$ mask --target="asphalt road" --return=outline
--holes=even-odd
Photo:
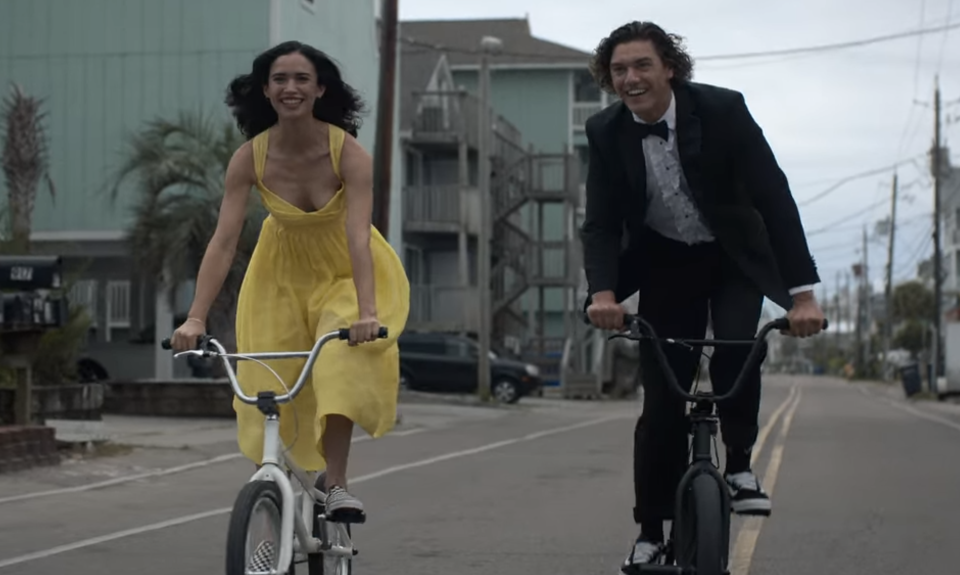
[[[439,405],[403,406],[404,420],[395,434],[376,441],[360,440],[354,445],[351,469],[354,490],[368,506],[368,523],[353,530],[360,553],[354,564],[357,573],[482,574],[614,575],[635,531],[630,514],[632,430],[639,405],[628,402],[560,402],[533,400],[511,410]],[[754,466],[774,500],[774,516],[764,521],[735,519],[733,575],[876,574],[957,573],[960,556],[960,411],[951,406],[907,405],[892,392],[821,379],[769,379],[761,413],[762,446]],[[174,431],[138,434],[145,447],[126,455],[0,478],[0,575],[86,575],[137,571],[145,575],[222,573],[226,524],[233,498],[253,468],[236,456],[229,421],[203,425],[184,423]],[[127,443],[135,443],[136,433],[127,433]]]

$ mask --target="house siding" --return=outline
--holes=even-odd
[[[6,97],[13,82],[20,84],[28,94],[44,98],[50,151],[51,176],[58,188],[55,201],[42,188],[38,193],[33,224],[34,232],[57,231],[122,230],[129,224],[132,194],[127,189],[114,204],[107,193],[122,153],[126,136],[157,116],[173,117],[182,110],[205,111],[226,119],[228,111],[222,102],[227,84],[233,76],[248,69],[251,58],[266,45],[269,22],[267,4],[261,0],[168,0],[164,2],[137,0],[6,0],[0,4],[0,83]]]
[[[570,70],[491,70],[490,94],[494,109],[515,126],[523,135],[525,145],[533,145],[539,153],[563,153],[571,139],[569,118],[570,110]],[[477,71],[454,70],[454,85],[461,86],[472,93],[477,94]]]

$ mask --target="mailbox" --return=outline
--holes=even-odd
[[[0,291],[17,291],[56,290],[61,288],[61,258],[57,256],[0,256]]]
[[[57,256],[20,256],[0,256],[0,330],[49,329],[63,326],[68,320],[67,302],[63,294],[58,293],[62,286],[61,258]]]

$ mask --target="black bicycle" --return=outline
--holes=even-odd
[[[715,445],[719,422],[715,408],[716,404],[736,395],[742,386],[748,372],[754,365],[760,355],[767,336],[772,330],[789,330],[789,320],[784,317],[769,322],[760,329],[755,339],[746,340],[690,339],[661,338],[657,336],[652,326],[640,316],[627,314],[624,319],[627,330],[613,335],[609,339],[651,340],[657,360],[674,392],[691,404],[687,417],[692,438],[690,463],[677,488],[674,519],[666,550],[661,563],[637,566],[637,574],[689,575],[729,575],[728,566],[729,561],[731,497],[726,483],[713,459],[711,444]],[[705,347],[734,346],[750,345],[752,349],[734,384],[726,394],[721,395],[695,390],[692,394],[682,388],[669,364],[661,346],[661,342],[693,349]],[[825,319],[822,328],[828,327]]]

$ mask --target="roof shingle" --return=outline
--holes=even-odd
[[[443,49],[448,52],[448,61],[451,66],[478,64],[480,40],[485,36],[494,36],[503,41],[502,53],[491,57],[490,64],[565,64],[586,66],[592,54],[580,50],[537,38],[531,35],[528,19],[480,19],[476,20],[423,20],[403,21],[399,22],[399,37],[405,49],[421,47],[428,49],[432,46]]]

